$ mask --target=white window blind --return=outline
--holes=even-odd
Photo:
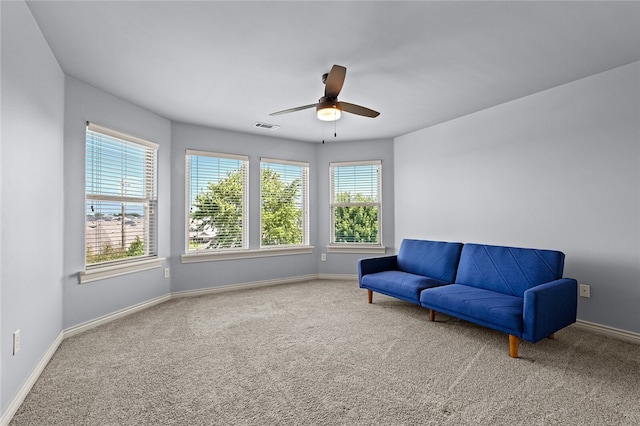
[[[261,247],[292,245],[309,245],[308,182],[309,167],[308,163],[262,158],[261,163]]]
[[[86,213],[85,240],[86,252],[85,261],[87,269],[157,256],[156,241],[156,225],[157,203],[156,182],[157,144],[131,136],[88,122],[86,132],[86,186],[85,205]]]
[[[214,250],[248,249],[248,157],[246,156],[187,150],[186,155],[187,233],[186,253],[196,253]]]
[[[370,244],[381,245],[381,219],[380,215],[381,199],[381,160],[371,161],[336,163],[330,163],[330,170],[331,244]]]

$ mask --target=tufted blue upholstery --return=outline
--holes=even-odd
[[[424,307],[427,303],[429,308],[472,322],[514,335],[522,336],[523,322],[523,298],[504,294],[484,289],[462,285],[451,285],[438,289],[425,290],[421,294],[421,301]]]
[[[534,343],[575,322],[577,310],[577,280],[570,278],[562,278],[564,263],[564,254],[558,251],[474,244],[452,243],[406,239],[402,242],[398,255],[358,260],[359,287],[387,295],[418,304],[435,312],[440,312],[510,334],[510,356],[517,356],[517,345],[514,353],[511,344],[514,338],[521,338]]]
[[[514,296],[523,297],[525,291],[537,285],[556,280],[562,277],[564,262],[564,253],[556,251],[473,244],[464,244],[457,273],[456,283],[494,291]]]
[[[427,288],[444,285],[449,283],[428,277],[395,270],[390,270],[363,276],[361,287],[371,289],[379,293],[394,297],[417,304],[422,290]]]
[[[406,239],[402,241],[400,249],[397,255],[358,260],[359,283],[360,287],[417,304],[419,304],[420,293],[423,289],[453,283],[455,279],[458,263],[462,247],[462,243],[441,242],[435,241]]]
[[[458,263],[462,247],[461,243],[444,242],[423,240],[404,239],[401,244],[397,257],[397,269],[402,271],[434,278],[445,283],[451,283],[455,280]]]
[[[422,290],[420,297],[421,306],[504,332],[532,342],[536,342],[576,321],[577,293],[577,281],[570,278],[562,278],[564,263],[564,254],[558,251],[472,244],[465,244],[461,254],[455,284]]]

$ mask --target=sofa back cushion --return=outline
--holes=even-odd
[[[534,286],[562,278],[564,262],[564,253],[557,251],[473,244],[465,244],[461,255],[456,278],[456,283],[481,288],[519,297],[524,297],[524,292]]]
[[[401,244],[397,257],[397,266],[399,270],[415,274],[429,277],[449,283],[453,283],[455,279],[459,259],[462,248],[462,243],[444,242],[422,240],[404,239]]]

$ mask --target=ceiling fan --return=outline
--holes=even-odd
[[[322,76],[322,80],[325,85],[325,95],[319,99],[318,103],[311,104],[288,109],[269,114],[272,116],[303,110],[316,107],[317,114],[317,118],[323,121],[333,121],[338,120],[341,116],[342,111],[366,117],[377,117],[380,113],[371,109],[358,105],[346,102],[338,101],[338,95],[342,88],[346,74],[346,68],[339,65],[333,65],[332,69],[327,73]]]

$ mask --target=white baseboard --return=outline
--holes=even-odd
[[[582,320],[577,320],[574,326],[579,328],[610,337],[620,340],[626,341],[637,344],[640,344],[640,333],[633,332],[619,329],[603,325]]]
[[[353,281],[353,280],[357,281],[358,279],[358,275],[354,274],[318,274],[317,278],[323,280],[342,280]]]
[[[5,410],[0,418],[0,426],[7,426],[25,399],[47,365],[64,339],[63,332],[60,332],[56,337],[42,357],[30,375],[20,388]]]
[[[69,328],[63,331],[63,339],[70,337],[96,327],[145,309],[170,300],[171,295],[167,294],[132,306],[104,316],[91,320]]]
[[[192,297],[242,289],[258,288],[263,287],[309,281],[318,279],[325,280],[357,280],[359,276],[350,274],[310,274],[308,275],[258,281],[245,283],[226,285],[201,289],[181,291],[171,293],[171,298]]]
[[[318,279],[317,273],[308,275],[259,281],[237,284],[226,285],[201,289],[181,291],[171,293],[171,298],[193,297],[198,296],[243,289],[257,288],[278,285],[307,281]]]

